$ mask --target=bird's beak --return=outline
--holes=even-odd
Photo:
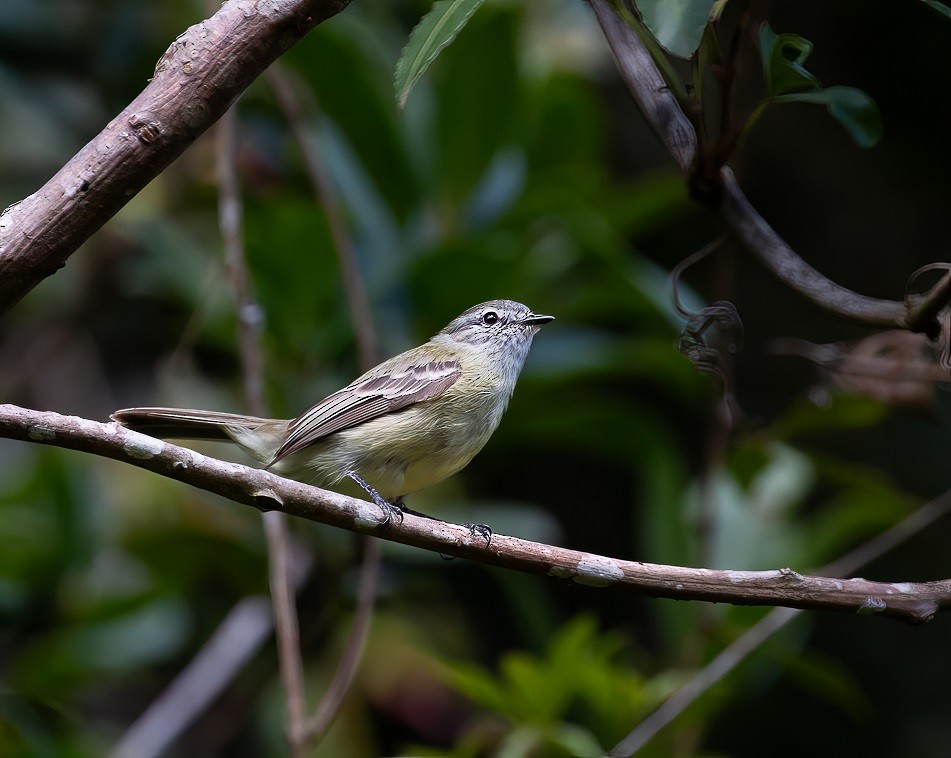
[[[521,320],[522,325],[529,325],[540,326],[554,320],[554,317],[549,315],[535,314],[531,313]]]

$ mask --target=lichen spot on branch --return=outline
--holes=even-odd
[[[133,432],[127,432],[122,446],[124,451],[131,457],[142,460],[149,459],[154,457],[162,452],[166,444],[160,440],[141,434]]]
[[[589,555],[579,561],[574,579],[578,583],[595,587],[604,587],[623,579],[624,575],[623,571],[616,561],[601,556]]]

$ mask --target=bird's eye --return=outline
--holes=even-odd
[[[490,310],[483,314],[482,323],[486,325],[493,325],[499,321],[499,315],[494,311]]]

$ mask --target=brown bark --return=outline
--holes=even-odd
[[[272,62],[318,24],[344,9],[350,0],[228,0],[214,16],[189,28],[173,42],[156,66],[154,76],[143,91],[44,186],[0,215],[0,313],[5,312],[41,281],[63,267],[71,254],[203,133]]]

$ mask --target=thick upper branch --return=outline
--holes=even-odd
[[[951,607],[951,580],[893,584],[863,580],[804,576],[789,569],[766,571],[736,571],[686,568],[615,559],[495,534],[489,545],[465,527],[407,515],[401,524],[384,525],[378,508],[370,503],[284,479],[268,472],[214,459],[121,427],[57,414],[0,404],[0,436],[83,451],[123,461],[255,507],[274,510],[425,549],[516,570],[566,579],[594,587],[624,586],[650,596],[752,605],[777,605],[806,609],[822,609],[874,614],[920,624],[931,619],[937,611]]]
[[[654,62],[649,52],[631,28],[618,14],[608,0],[591,0],[592,7],[617,61],[619,71],[642,111],[648,123],[671,153],[682,170],[687,173],[694,167],[697,155],[697,139],[696,132]]]
[[[39,190],[6,210],[0,217],[0,313],[5,312],[43,279],[65,265],[67,258],[85,241],[204,132],[273,61],[319,23],[341,11],[350,0],[228,0],[214,16],[186,30],[159,60],[153,77],[142,93]]]

